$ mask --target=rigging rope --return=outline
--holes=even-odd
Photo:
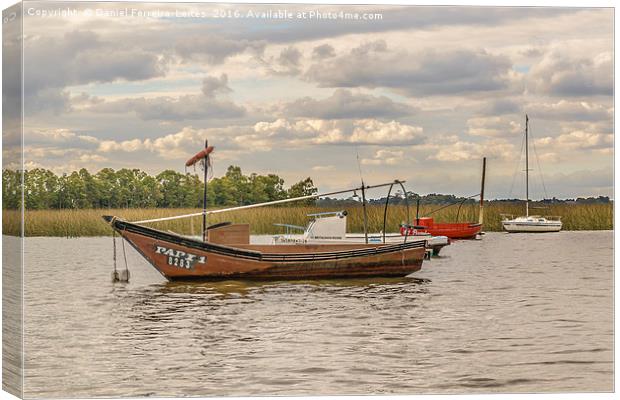
[[[548,198],[543,176],[542,171],[540,164],[539,159],[534,140],[532,140],[533,147],[539,172],[539,174],[543,189],[545,196],[545,198]],[[532,130],[531,127],[531,123],[530,125],[530,135],[532,136],[534,135],[531,135]]]
[[[362,182],[362,186],[364,181],[363,179],[363,176],[361,166],[359,155],[359,149],[357,144],[355,145],[356,151],[356,159],[359,173],[360,177],[360,181]]]
[[[116,240],[116,232],[117,231],[113,230],[113,236],[112,234],[113,240],[113,253],[114,271],[113,269],[114,274],[113,276],[114,278],[117,274],[117,259]]]
[[[520,146],[519,156],[519,160],[517,164],[513,173],[512,183],[511,184],[509,192],[508,197],[511,197],[513,192],[515,182],[517,173],[523,157],[523,149],[525,140],[525,136],[522,136],[521,147]]]
[[[467,200],[476,197],[480,196],[480,193],[479,193],[472,195],[464,198],[464,199],[457,202],[446,205],[439,208],[428,213],[428,215],[430,215],[436,212],[449,207],[452,206],[456,205],[460,203],[461,204],[465,202]]]
[[[117,267],[117,255],[116,234],[116,230],[113,230],[113,236],[112,234],[113,244],[113,266],[112,281],[113,283],[120,282],[129,282],[129,273],[124,241],[123,237],[121,236],[122,245],[123,249],[123,253],[125,264],[125,271],[119,271]]]
[[[125,263],[125,271],[127,272],[126,279],[127,281],[129,277],[127,258],[126,257],[125,245],[125,241],[123,237],[121,236],[122,245],[124,261]]]
[[[207,156],[207,164],[208,168],[207,175],[207,179],[208,181],[212,179],[213,177],[213,169],[212,165],[213,165],[212,159],[212,155]],[[205,164],[205,158],[201,159],[199,163],[201,167],[201,168],[204,172]]]

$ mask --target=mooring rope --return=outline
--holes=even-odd
[[[515,167],[515,169],[513,173],[511,185],[510,187],[508,196],[511,197],[512,195],[516,178],[521,161],[523,157],[523,149],[525,141],[525,136],[522,137],[521,145],[519,153],[519,159]]]
[[[116,232],[117,231],[113,230],[113,255],[114,273],[116,277],[117,271],[117,259],[116,240]]]
[[[128,264],[126,256],[125,245],[125,240],[122,238],[121,237],[122,243],[123,253],[125,265],[125,270],[128,271]]]

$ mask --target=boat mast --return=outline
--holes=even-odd
[[[363,219],[364,227],[365,243],[368,244],[368,223],[366,205],[365,188],[363,180],[362,181],[361,191],[362,195]]]
[[[203,235],[203,242],[206,242],[207,238],[207,215],[206,210],[207,212],[207,193],[208,163],[209,154],[205,151],[204,162],[204,179],[203,202],[203,222],[202,227]],[[205,140],[205,150],[209,147],[208,146],[208,140]]]
[[[481,187],[480,198],[479,219],[479,224],[482,225],[483,223],[483,215],[484,197],[485,185],[486,163],[486,157],[483,157],[482,172]]]
[[[526,217],[529,217],[529,161],[528,138],[528,124],[529,120],[527,114],[526,115],[525,140],[525,150],[526,158],[525,156],[526,168],[525,170],[526,174]]]

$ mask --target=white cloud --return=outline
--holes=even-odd
[[[532,118],[543,120],[572,121],[592,121],[611,120],[614,110],[612,105],[607,106],[603,104],[590,101],[572,101],[563,99],[556,102],[536,102],[528,104],[527,108]]]
[[[257,139],[265,141],[272,139],[278,139],[290,145],[313,144],[371,144],[392,145],[421,143],[425,139],[422,134],[423,128],[400,123],[396,121],[384,122],[372,119],[366,119],[347,121],[305,119],[294,121],[283,119],[278,119],[273,122],[259,122],[254,127],[254,131],[262,136]],[[237,142],[246,142],[246,138],[238,137]]]
[[[602,52],[591,58],[585,57],[579,52],[568,51],[564,48],[557,48],[546,54],[541,61],[533,66],[528,75],[528,90],[533,92],[558,96],[579,97],[599,95],[609,96],[613,95],[613,58],[611,52]]]
[[[134,139],[122,141],[106,140],[99,143],[98,151],[108,153],[117,151],[126,152],[148,151],[156,153],[164,159],[176,159],[190,156],[192,149],[200,148],[204,140],[208,135],[205,130],[195,129],[191,127],[185,127],[179,132],[154,139]]]
[[[440,161],[455,162],[481,159],[485,157],[502,160],[512,160],[519,156],[515,149],[514,145],[502,139],[493,139],[480,143],[467,142],[459,139],[453,142],[444,144],[435,144],[436,152],[428,158]]]
[[[108,161],[108,159],[107,158],[97,154],[84,154],[79,157],[79,161],[84,163],[103,162]]]
[[[550,148],[556,151],[578,150],[599,149],[612,149],[614,139],[613,134],[591,132],[579,130],[575,130],[567,133],[563,133],[556,137],[544,137],[536,140],[535,142],[537,146]]]
[[[123,151],[126,152],[133,152],[147,148],[144,142],[138,139],[134,139],[132,140],[127,140],[118,142],[113,140],[105,140],[100,142],[99,145],[98,151],[105,152]]]
[[[422,142],[424,138],[422,137],[423,130],[421,127],[408,125],[393,121],[386,123],[371,119],[366,119],[358,122],[350,138],[350,142],[356,143],[379,144],[414,144]]]
[[[337,168],[333,165],[316,165],[318,166],[313,166],[312,169],[314,171],[332,171],[336,169]]]
[[[365,158],[361,160],[361,163],[365,165],[388,165],[392,166],[399,165],[404,165],[404,163],[411,163],[413,160],[412,156],[405,158],[405,153],[403,150],[399,150],[381,149],[376,152],[372,158]]]
[[[495,137],[508,136],[512,136],[515,134],[523,131],[522,124],[518,121],[517,117],[505,116],[496,116],[494,117],[475,117],[467,120],[468,130],[468,134],[474,136]]]
[[[26,134],[29,141],[37,141],[42,140],[54,142],[64,142],[69,141],[75,139],[82,140],[88,142],[92,142],[98,140],[92,136],[76,134],[73,130],[62,128],[57,129],[35,129],[29,130]]]

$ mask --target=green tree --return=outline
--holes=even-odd
[[[116,173],[113,168],[104,168],[95,175],[95,179],[99,188],[99,193],[98,206],[104,208],[115,208],[119,207],[117,188],[118,188]]]
[[[202,183],[197,175],[188,173],[184,174],[171,170],[167,170],[157,175],[155,179],[160,191],[157,198],[157,205],[160,207],[201,207],[202,203],[203,187]]]
[[[21,178],[21,172],[16,170],[4,169],[2,172],[2,193],[3,199],[2,203],[4,209],[18,209],[21,204],[21,189],[22,185]]]
[[[253,173],[249,176],[250,198],[251,203],[257,203],[271,201],[286,198],[287,193],[284,187],[284,180],[273,173],[266,176]]]
[[[26,206],[31,209],[60,208],[92,208],[201,207],[203,200],[203,183],[199,175],[166,170],[153,177],[138,169],[121,169],[117,171],[111,168],[105,168],[93,175],[85,169],[58,176],[48,170],[39,168],[24,172]],[[261,175],[255,173],[245,176],[239,166],[229,166],[224,176],[210,180],[208,194],[208,206],[230,206],[251,204],[316,193],[312,180],[308,178],[297,183],[287,190],[284,187],[284,180],[275,174]],[[7,170],[3,172],[3,192],[5,196],[4,208],[18,208],[21,200],[20,185],[20,175],[18,171]]]
[[[58,191],[57,192],[58,179],[54,173],[48,170],[40,168],[36,168],[32,170],[24,172],[24,189],[25,207],[28,209],[41,209],[52,208],[55,202]]]
[[[290,198],[307,196],[315,194],[319,191],[314,185],[313,181],[309,176],[307,178],[296,183],[291,186],[288,190],[288,197]],[[298,204],[310,205],[314,205],[317,199],[313,198],[309,198],[311,199],[301,200]]]

